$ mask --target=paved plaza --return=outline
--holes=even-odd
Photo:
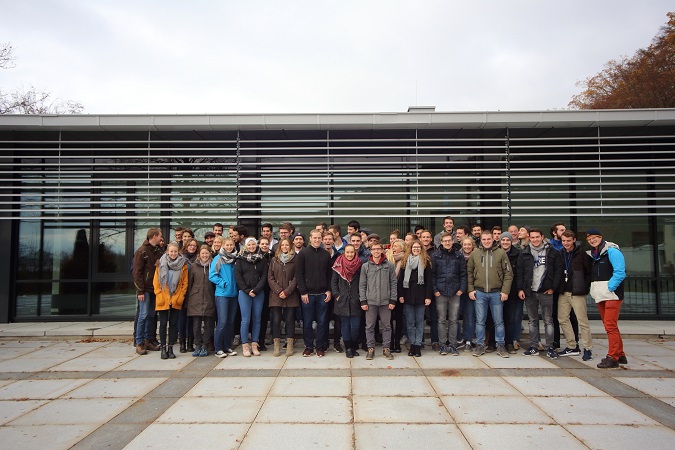
[[[458,356],[442,356],[427,350],[420,359],[397,353],[393,361],[385,360],[378,346],[374,361],[365,361],[365,354],[350,360],[330,349],[324,358],[302,356],[299,342],[294,357],[273,357],[270,350],[257,357],[196,357],[176,351],[177,359],[161,360],[158,352],[137,356],[130,342],[131,323],[96,323],[0,324],[0,440],[3,448],[85,449],[200,448],[282,449],[323,448],[483,448],[487,449],[534,448],[622,448],[673,449],[675,441],[675,322],[622,322],[628,364],[612,371],[594,368],[607,351],[600,322],[593,322],[594,340],[593,361],[583,362],[580,357],[549,358],[517,354],[505,359],[492,352],[479,358],[463,353]]]

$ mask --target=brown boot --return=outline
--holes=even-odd
[[[274,338],[273,341],[273,356],[277,357],[280,356],[281,349],[280,338]]]
[[[251,348],[249,343],[243,343],[242,346],[242,355],[245,357],[250,357],[251,355]]]
[[[288,338],[286,341],[286,356],[290,356],[294,354],[294,341],[296,341],[292,338]]]
[[[137,345],[136,346],[136,353],[140,355],[146,355],[147,353],[147,351],[145,347],[145,344],[139,344]]]
[[[253,355],[256,356],[260,356],[259,345],[257,342],[252,342],[251,345],[251,350]]]
[[[160,346],[155,344],[150,340],[146,340],[145,342],[145,346],[146,350],[154,351],[158,351],[160,350]]]

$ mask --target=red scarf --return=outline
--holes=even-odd
[[[349,283],[351,282],[354,276],[360,269],[362,264],[357,255],[351,261],[347,259],[344,255],[340,255],[336,260],[332,268],[338,275]]]

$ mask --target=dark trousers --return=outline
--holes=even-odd
[[[282,316],[284,317],[286,330],[286,338],[294,338],[295,328],[295,307],[270,307],[271,324],[272,338],[281,338],[281,328]]]
[[[401,349],[400,343],[403,333],[405,327],[403,309],[404,311],[404,305],[400,303],[396,303],[394,310],[392,312],[392,337],[391,350]]]
[[[187,316],[187,305],[188,301],[187,296],[179,313],[178,324],[178,335],[181,339],[185,339],[194,336],[193,331],[193,324],[192,317]]]
[[[180,312],[180,310],[172,309],[158,311],[160,323],[160,346],[167,346],[167,322],[168,324],[168,345],[173,345],[176,343],[178,331],[178,323]]]
[[[213,323],[214,325],[213,317],[207,316],[191,316],[193,324],[194,346],[196,348],[207,344],[210,339],[213,335]],[[203,325],[203,331],[201,330]]]

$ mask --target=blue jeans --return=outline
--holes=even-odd
[[[404,313],[406,318],[407,326],[408,338],[412,346],[413,345],[421,345],[423,340],[424,326],[424,319],[425,305],[411,305],[404,303]]]
[[[249,343],[249,327],[252,322],[251,341],[254,342],[258,342],[261,326],[261,318],[264,301],[264,292],[260,292],[254,297],[252,297],[246,292],[239,290],[238,299],[242,318],[240,327],[241,343]]]
[[[144,295],[145,301],[138,301],[138,314],[136,331],[135,342],[136,345],[142,344],[148,339],[155,339],[157,321],[156,320],[156,310],[155,312],[156,298],[154,292],[145,292]]]
[[[359,339],[360,326],[361,316],[341,316],[341,331],[342,337],[345,343],[350,342],[352,346],[356,346]]]
[[[500,296],[501,292],[485,292],[477,290],[475,294],[476,296],[475,306],[476,314],[476,324],[477,344],[484,344],[485,338],[487,311],[489,306],[495,326],[495,340],[498,345],[505,345],[505,331],[503,317],[503,307]]]
[[[514,341],[520,342],[520,338],[523,313],[523,301],[517,295],[509,296],[508,300],[504,302],[503,306],[505,326],[506,334],[505,339],[508,344],[510,344]]]
[[[314,341],[314,335],[312,327],[312,322],[317,321],[316,339],[316,348],[324,350],[328,348],[327,318],[328,308],[328,303],[325,302],[326,294],[309,294],[309,301],[306,305],[303,301],[301,307],[303,315],[303,336],[305,347],[312,350],[315,348]]]
[[[233,324],[238,304],[237,301],[237,297],[216,296],[215,299],[217,315],[217,324],[215,332],[215,339],[214,346],[216,352],[221,350],[224,351],[231,348],[233,336]]]
[[[475,302],[468,297],[468,293],[463,293],[460,298],[460,308],[462,315],[462,329],[458,329],[457,342],[462,341],[471,342],[474,337],[476,325]]]

